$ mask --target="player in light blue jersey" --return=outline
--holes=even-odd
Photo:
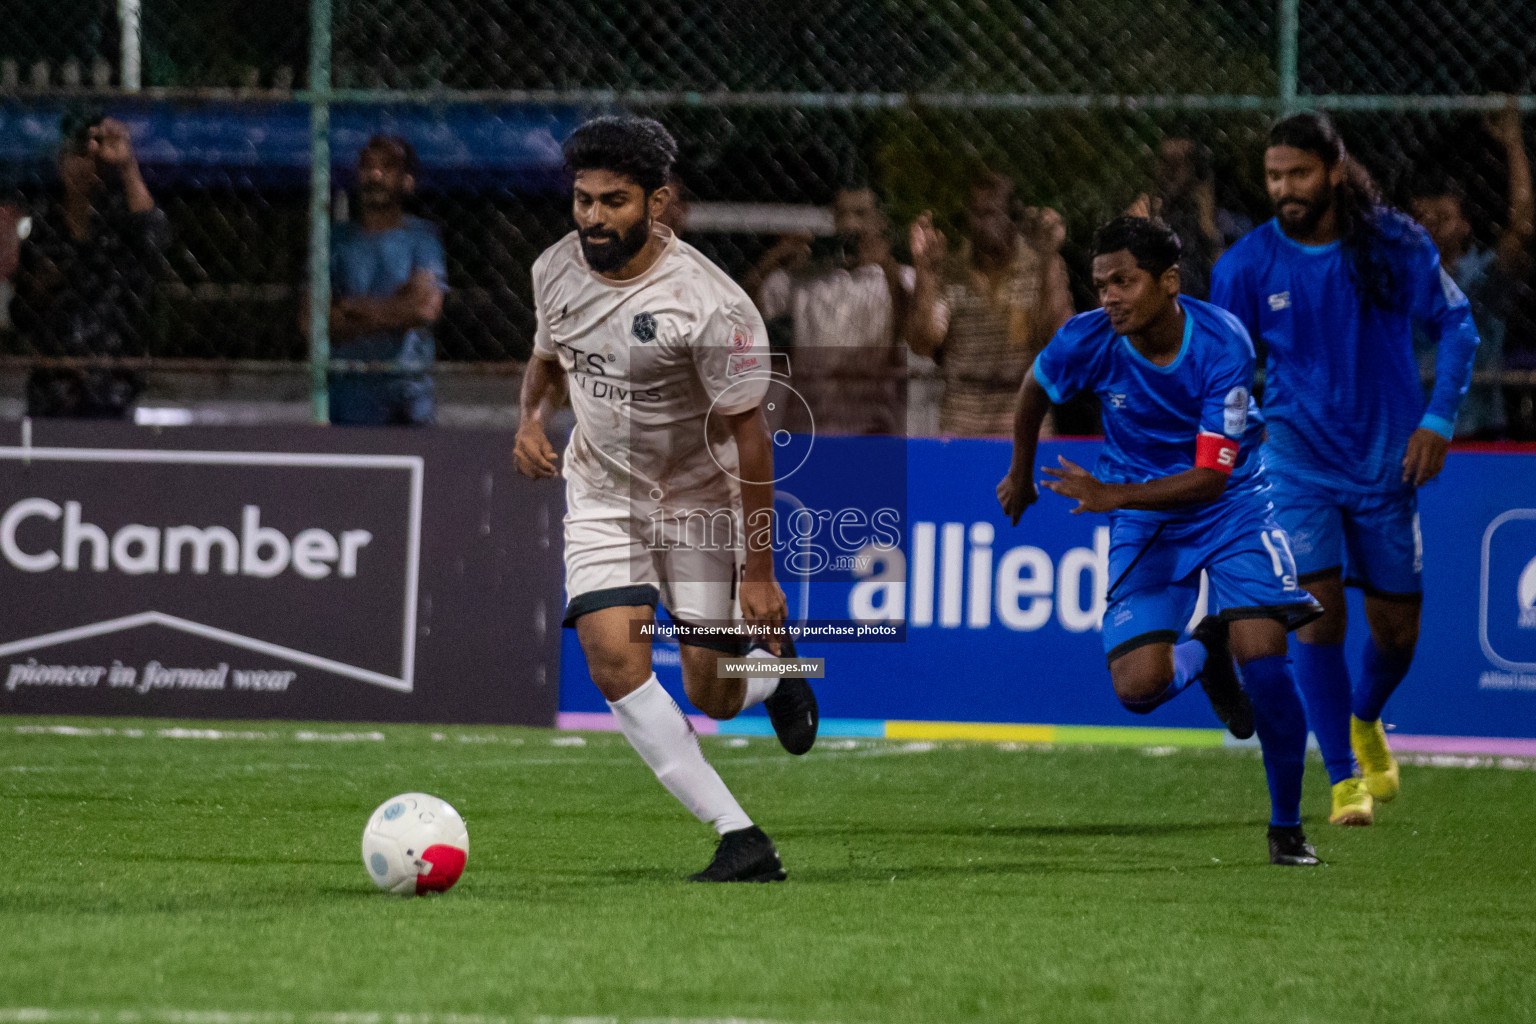
[[[1386,700],[1407,672],[1418,636],[1422,591],[1416,490],[1441,472],[1461,395],[1467,390],[1478,340],[1467,299],[1440,267],[1439,253],[1422,229],[1384,203],[1363,169],[1349,158],[1334,125],[1319,113],[1284,118],[1272,128],[1265,156],[1266,181],[1278,215],[1237,242],[1217,263],[1211,300],[1234,313],[1267,349],[1263,408],[1269,432],[1265,451],[1277,517],[1291,538],[1302,584],[1324,605],[1325,615],[1297,633],[1297,675],[1333,786],[1332,822],[1370,825],[1376,801],[1388,801],[1398,793],[1399,775],[1379,718]],[[1344,657],[1346,583],[1363,589],[1370,634],[1360,680],[1352,689]],[[1438,344],[1434,393],[1425,405],[1413,346],[1415,325]],[[1364,779],[1354,778],[1357,755]]]
[[[1069,319],[1037,358],[1021,387],[1016,414],[1012,465],[996,493],[1014,523],[1038,496],[1033,477],[1038,432],[1049,406],[1090,390],[1103,406],[1105,447],[1093,474],[1063,458],[1059,468],[1045,467],[1047,489],[1079,502],[1073,512],[1108,512],[1111,521],[1110,588],[1102,633],[1114,690],[1127,710],[1147,714],[1199,680],[1222,721],[1241,739],[1259,731],[1271,799],[1270,862],[1293,866],[1319,863],[1300,826],[1300,801],[1307,728],[1304,710],[1286,655],[1286,632],[1322,613],[1318,605],[1299,585],[1285,534],[1271,516],[1260,446],[1264,424],[1249,394],[1256,360],[1244,327],[1223,309],[1179,295],[1179,238],[1165,224],[1127,216],[1107,224],[1094,239],[1093,280],[1103,308]],[[1188,641],[1178,642],[1197,605],[1202,569],[1208,577],[1210,608]]]

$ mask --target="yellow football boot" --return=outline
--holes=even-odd
[[[1372,824],[1374,819],[1372,797],[1363,779],[1351,777],[1332,786],[1332,812],[1329,819],[1331,824],[1346,826],[1367,826]]]
[[[1376,801],[1389,802],[1398,795],[1400,788],[1400,775],[1398,762],[1392,755],[1387,743],[1384,729],[1380,721],[1365,722],[1351,716],[1350,729],[1351,745],[1362,771],[1364,783],[1370,794]]]

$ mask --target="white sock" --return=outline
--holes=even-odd
[[[720,834],[749,827],[753,824],[717,773],[704,757],[692,726],[653,673],[645,684],[620,700],[608,703],[628,740],[672,795],[701,820],[712,825]]]
[[[745,682],[745,693],[741,710],[744,711],[761,703],[776,692],[780,680],[779,676],[762,676],[758,677],[746,677]],[[754,648],[745,656],[755,658],[774,659],[774,655],[761,648]]]

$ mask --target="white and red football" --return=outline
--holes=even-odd
[[[404,895],[443,892],[452,887],[463,873],[469,846],[466,825],[461,815],[445,801],[425,793],[406,793],[391,798],[379,806],[370,817],[362,837],[362,858],[370,878],[382,889]]]

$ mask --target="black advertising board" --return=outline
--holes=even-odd
[[[531,482],[514,472],[508,432],[295,427],[158,429],[64,421],[6,424],[0,448],[0,712],[553,725],[557,713],[562,588],[560,530],[563,495],[558,481]]]

